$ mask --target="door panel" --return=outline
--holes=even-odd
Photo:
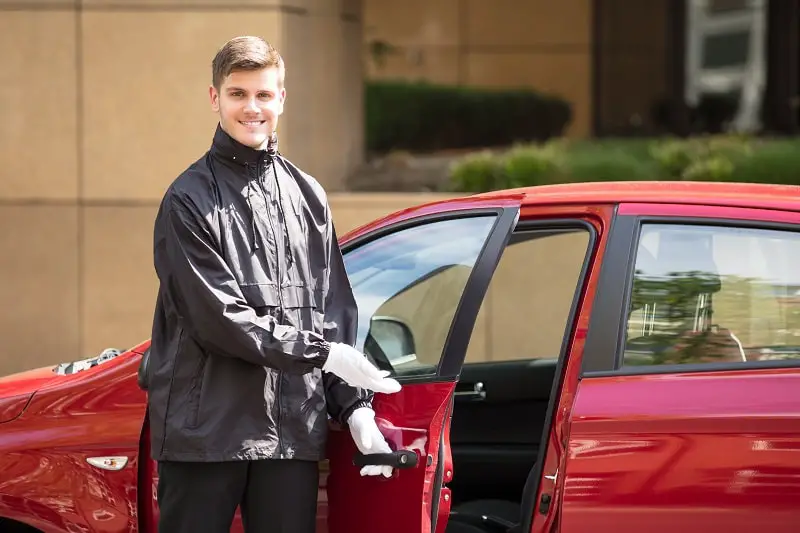
[[[518,501],[529,471],[536,460],[557,363],[556,358],[488,363],[465,364],[456,392],[451,435],[452,451],[456,476],[450,485],[455,499],[454,504],[469,500],[489,498]],[[474,394],[476,383],[485,395],[481,397]]]
[[[330,471],[327,482],[329,532],[415,532],[428,531],[434,492],[434,479],[439,461],[439,446],[448,406],[454,386],[452,382],[407,385],[398,393],[389,397],[381,395],[374,402],[379,427],[393,450],[416,450],[420,459],[416,467],[395,471],[392,479],[380,477],[361,477],[358,468],[353,466],[353,457],[357,450],[347,428],[330,431],[329,446]]]
[[[687,533],[767,531],[771,533],[796,532],[800,518],[797,502],[800,497],[800,395],[800,369],[781,369],[606,377],[592,377],[581,381],[574,405],[570,435],[570,453],[564,485],[561,530],[567,532],[612,530],[621,533],[648,531],[663,533],[678,531]]]

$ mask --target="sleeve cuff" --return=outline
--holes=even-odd
[[[318,343],[318,348],[316,357],[314,358],[315,364],[318,368],[322,369],[326,363],[330,353],[331,347],[331,343],[325,340],[323,340]]]
[[[351,415],[356,409],[364,407],[368,408],[372,408],[372,404],[370,400],[363,399],[365,400],[359,400],[355,402],[349,407],[342,412],[341,417],[340,423],[345,424],[347,423]]]

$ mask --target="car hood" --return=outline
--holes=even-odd
[[[52,366],[48,366],[2,377],[0,377],[0,423],[8,422],[20,416],[34,393],[58,377]]]

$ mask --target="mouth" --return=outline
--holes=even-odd
[[[254,128],[258,127],[262,125],[267,121],[264,120],[259,120],[255,121],[240,121],[238,122],[246,127]]]

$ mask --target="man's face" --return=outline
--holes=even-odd
[[[279,116],[283,113],[285,95],[279,68],[267,68],[262,70],[248,71],[234,71],[224,79],[218,91],[213,85],[209,89],[212,108],[219,116],[222,129],[241,144],[256,149],[264,149],[277,125]]]

